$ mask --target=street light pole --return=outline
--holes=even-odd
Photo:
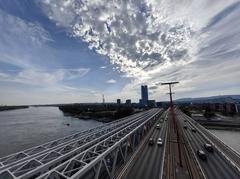
[[[178,82],[174,81],[176,82],[171,82],[161,83],[161,85],[168,85],[169,87],[170,103],[170,108],[172,112],[173,110],[173,103],[172,96],[173,92],[172,94],[172,89],[171,88],[173,84],[176,84],[180,82]]]
[[[168,85],[169,87],[169,93],[168,93],[170,97],[170,110],[172,114],[172,118],[174,125],[174,130],[177,135],[177,139],[178,147],[179,159],[180,165],[182,168],[182,163],[181,150],[180,141],[178,129],[176,120],[174,111],[174,107],[173,103],[172,94],[175,94],[173,93],[172,92],[172,88],[171,88],[173,84],[176,84],[180,82],[175,81],[173,82],[160,83],[162,84],[160,85]]]

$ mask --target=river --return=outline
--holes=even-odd
[[[226,144],[232,148],[240,154],[240,131],[236,131],[224,130],[211,130],[213,129],[209,130],[211,132]]]
[[[62,112],[56,107],[29,107],[31,108],[14,110],[0,112],[0,157],[4,156],[38,145],[45,143],[49,141],[63,137],[71,134],[91,128],[103,123],[93,120],[83,120],[76,118],[68,116],[64,116]],[[65,124],[70,124],[69,126]]]

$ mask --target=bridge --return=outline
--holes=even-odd
[[[143,179],[214,179],[240,179],[240,155],[199,124],[175,107],[173,110],[153,109],[145,111],[87,130],[34,147],[2,158],[0,158],[0,179],[104,179],[130,179],[134,178]],[[197,153],[197,149],[205,152],[207,160],[203,160]],[[210,152],[203,147],[207,143],[213,147],[214,152]],[[159,145],[155,144],[159,137],[163,140]],[[149,138],[152,138],[153,145],[149,145]]]

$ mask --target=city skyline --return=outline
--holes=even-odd
[[[174,89],[175,93],[174,99],[190,97],[200,97],[239,94],[240,88],[240,65],[238,57],[240,55],[239,36],[239,18],[240,3],[235,0],[226,1],[222,0],[210,2],[206,1],[197,2],[151,1],[128,2],[124,4],[123,2],[97,1],[85,2],[78,6],[79,1],[73,0],[34,0],[8,1],[0,0],[0,98],[3,105],[76,103],[95,102],[101,103],[103,93],[107,102],[112,102],[119,98],[123,101],[130,99],[134,102],[138,102],[141,92],[138,88],[142,85],[148,85],[149,93],[149,98],[158,101],[168,101],[167,87],[161,86],[161,82],[172,81],[178,81],[182,82]]]

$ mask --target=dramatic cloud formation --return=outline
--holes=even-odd
[[[117,65],[116,69],[124,72],[131,77],[140,78],[148,78],[150,71],[157,69],[158,65],[162,66],[177,61],[184,63],[191,60],[191,56],[194,52],[194,47],[196,43],[195,39],[193,38],[196,27],[187,18],[188,13],[181,16],[173,11],[174,7],[167,7],[174,4],[172,3],[161,2],[135,1],[66,1],[48,0],[42,2],[43,9],[50,19],[54,20],[60,26],[66,27],[74,36],[79,37],[83,40],[89,43],[89,48],[96,50],[98,53],[109,56],[111,63]]]
[[[140,85],[144,84],[149,85],[150,97],[159,100],[167,99],[165,87],[161,86],[161,82],[173,80],[180,81],[176,89],[176,98],[216,95],[221,94],[235,94],[240,92],[240,81],[239,74],[240,64],[239,60],[240,52],[240,3],[236,0],[203,0],[199,1],[187,0],[86,0],[22,0],[20,1],[12,1],[0,2],[0,97],[3,103],[23,103],[27,100],[32,103],[85,102],[92,102],[101,101],[101,93],[105,94],[107,101],[114,101],[118,98],[125,99],[130,98],[134,101],[138,101],[140,94]],[[11,100],[5,96],[12,96]]]
[[[100,54],[108,56],[111,63],[115,65],[114,69],[124,73],[126,77],[132,77],[133,79],[131,84],[126,85],[122,92],[123,93],[138,89],[140,84],[147,82],[153,91],[156,92],[161,81],[170,80],[181,80],[181,85],[179,85],[179,93],[186,91],[196,91],[201,84],[203,90],[207,90],[207,85],[204,85],[207,77],[212,83],[212,88],[216,88],[222,79],[231,78],[234,84],[240,83],[235,77],[238,73],[236,69],[233,70],[231,65],[236,59],[236,53],[239,53],[239,37],[235,36],[239,33],[239,28],[232,29],[235,25],[239,27],[239,14],[237,12],[240,8],[238,3],[232,4],[237,1],[216,0],[210,1],[206,0],[198,1],[185,0],[176,2],[175,0],[141,0],[125,1],[93,0],[89,1],[81,0],[47,0],[43,1],[38,1],[46,15],[59,26],[66,28],[71,35],[79,38],[88,43],[90,49],[93,49]],[[223,63],[229,67],[227,69],[223,68],[217,72]]]

